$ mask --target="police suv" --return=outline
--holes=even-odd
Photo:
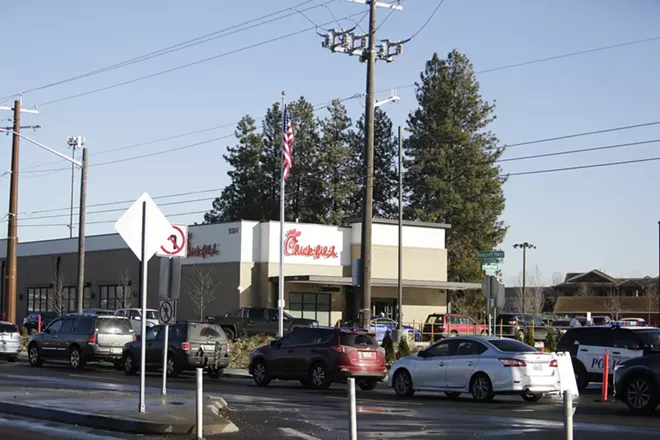
[[[623,327],[617,325],[595,326],[571,328],[558,340],[556,351],[561,352],[570,352],[579,391],[583,391],[590,382],[602,383],[605,349],[609,354],[609,379],[611,384],[614,367],[623,361],[648,354],[660,352],[660,329],[652,327]]]

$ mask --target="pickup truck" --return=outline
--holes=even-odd
[[[278,331],[278,308],[273,308],[243,307],[233,312],[228,313],[221,317],[215,317],[213,322],[224,330],[228,340],[234,340],[237,336],[272,335],[277,335]],[[284,321],[284,334],[301,327],[318,327],[318,321],[310,319],[294,318],[285,312],[283,317]]]

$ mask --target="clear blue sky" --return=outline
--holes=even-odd
[[[84,135],[90,152],[90,164],[152,153],[233,133],[233,127],[105,154],[107,150],[237,121],[247,113],[259,118],[284,89],[292,99],[302,95],[315,104],[364,92],[365,66],[355,58],[328,52],[320,47],[321,38],[309,32],[157,77],[72,100],[42,106],[40,116],[24,115],[23,124],[38,123],[45,127],[31,136],[52,147],[66,152],[66,136]],[[507,204],[503,218],[511,227],[502,247],[508,254],[503,267],[505,284],[514,285],[520,276],[521,256],[511,244],[526,240],[539,246],[529,254],[529,267],[538,266],[548,282],[552,273],[599,268],[617,276],[657,275],[660,162],[649,163],[540,175],[512,177],[505,186]],[[0,97],[97,69],[199,36],[302,2],[253,0],[237,2],[169,2],[149,1],[86,2],[82,1],[4,2],[0,23],[5,32],[0,78]],[[524,1],[446,0],[430,25],[408,45],[394,63],[377,65],[377,88],[384,89],[413,83],[434,51],[446,55],[453,47],[467,54],[478,71],[561,54],[659,36],[660,4],[653,0]],[[491,127],[504,144],[660,120],[660,40],[626,47],[478,75],[484,99],[497,101],[497,119]],[[89,166],[89,204],[135,199],[144,190],[153,196],[222,187],[228,183],[223,155],[231,138],[172,153],[97,167]],[[301,14],[293,17],[120,69],[23,96],[27,107],[216,55],[311,26]],[[21,173],[19,213],[69,207],[70,172]],[[505,173],[660,156],[660,143],[606,151],[504,163]],[[646,128],[512,148],[504,156],[508,157],[660,138],[660,125]],[[379,38],[405,39],[418,29],[440,0],[403,0],[404,12],[395,12],[379,31]],[[68,164],[23,141],[20,169],[56,161],[39,169],[54,170]],[[402,102],[384,107],[396,124],[404,124],[408,112],[416,105],[413,88],[399,90]],[[19,231],[21,241],[69,236],[66,226],[23,227]],[[94,234],[113,231],[112,223],[94,224],[90,222],[116,220],[121,212],[90,214],[88,232]],[[366,6],[338,0],[327,6],[339,18],[366,10]],[[161,207],[166,214],[207,210],[210,200]],[[10,159],[10,137],[1,137],[0,165],[8,170]],[[8,176],[0,178],[0,208],[7,213]],[[319,24],[333,19],[325,7],[306,13]],[[346,102],[354,121],[363,112],[362,99]],[[66,224],[68,217],[23,221],[22,224]],[[165,201],[210,198],[218,194],[205,193]],[[170,219],[190,223],[201,220],[201,214]],[[128,207],[124,204],[90,210]],[[390,12],[379,10],[381,21]],[[41,215],[67,214],[61,211]]]

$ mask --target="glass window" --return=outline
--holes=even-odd
[[[170,341],[185,341],[187,337],[187,324],[176,324],[178,325],[170,326],[169,337]]]
[[[278,310],[276,309],[267,309],[267,319],[273,321],[278,319]]]
[[[226,315],[227,317],[240,318],[242,317],[242,309],[238,309],[233,312],[229,313]]]
[[[210,324],[193,324],[189,326],[189,339],[204,339],[213,338],[218,339],[222,337],[220,331],[216,330],[220,328]]]
[[[331,295],[318,293],[290,293],[289,298],[289,310],[291,315],[296,318],[301,318],[317,320],[321,326],[330,326]]]
[[[120,318],[110,318],[98,317],[96,321],[96,328],[97,332],[108,334],[120,334],[125,335],[133,332],[133,330],[129,320]]]
[[[541,318],[535,317],[533,318],[534,326],[539,327],[543,327],[546,325],[545,320],[544,322]]]
[[[486,347],[481,344],[477,342],[471,341],[462,341],[458,340],[460,341],[456,341],[458,345],[456,351],[456,355],[460,356],[479,355],[486,351]]]
[[[18,331],[17,327],[13,324],[9,323],[0,323],[0,333],[18,333]]]
[[[77,322],[74,326],[74,332],[81,334],[90,334],[94,332],[92,327],[93,323],[93,318],[87,317],[82,317],[84,318],[79,318]]]
[[[504,339],[490,340],[488,341],[501,351],[506,352],[520,353],[531,352],[537,352],[538,350],[528,345],[516,340],[512,339],[502,338]]]
[[[341,345],[348,346],[378,346],[378,344],[374,337],[364,334],[352,334],[341,334],[340,339]]]
[[[618,329],[613,331],[613,342],[612,346],[615,348],[634,349],[640,349],[640,344],[631,331]]]
[[[130,310],[129,313],[128,318],[134,320],[139,318],[140,316],[139,312],[135,310]]]
[[[73,329],[74,319],[72,318],[69,318],[65,319],[60,330],[60,333],[71,333]]]
[[[146,314],[147,318],[147,319],[154,320],[158,320],[159,318],[158,313],[155,311],[151,310],[147,310]]]
[[[313,330],[308,328],[300,328],[286,335],[279,340],[283,347],[299,345],[307,343],[311,343],[312,339],[312,335],[305,330]]]
[[[660,348],[660,329],[650,329],[648,330],[639,330],[634,333],[641,341],[644,347],[648,349],[655,349]]]
[[[58,333],[62,325],[63,321],[62,319],[58,319],[58,320],[52,322],[47,328],[48,329],[50,333]]]
[[[146,341],[147,340],[153,340],[157,339],[158,334],[161,328],[161,326],[154,326],[150,328],[149,328],[145,334]]]
[[[440,356],[449,356],[450,352],[450,341],[444,341],[436,344],[428,348],[426,351],[428,355],[433,357]]]
[[[246,309],[246,313],[248,318],[253,319],[264,319],[266,315],[266,309],[264,308],[249,308],[251,309]]]

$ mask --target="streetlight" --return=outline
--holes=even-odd
[[[526,242],[515,244],[513,246],[515,249],[522,248],[523,252],[523,263],[522,286],[522,313],[525,313],[525,303],[526,281],[526,253],[527,249],[536,249],[536,245]]]
[[[25,139],[31,143],[64,159],[81,168],[81,185],[79,215],[78,269],[77,296],[77,310],[80,314],[83,309],[84,285],[85,234],[86,187],[87,175],[87,149],[82,147],[82,162],[75,160],[28,137],[15,130],[0,128],[0,132],[4,132],[11,133],[15,136]],[[17,227],[17,213],[10,208],[9,219],[10,223],[10,230]],[[17,191],[11,191],[10,196],[10,207],[17,207]],[[13,285],[13,289],[7,289],[7,296],[16,297],[16,281],[14,276]],[[15,241],[8,240],[8,251],[11,246],[12,254],[16,258]],[[7,310],[7,315],[15,317],[15,301],[12,301],[13,311]],[[12,166],[12,175],[17,181],[18,175],[17,169]],[[16,269],[16,261],[9,261],[8,257],[8,266],[13,263],[13,268],[14,274]],[[7,305],[9,309],[9,301]]]

